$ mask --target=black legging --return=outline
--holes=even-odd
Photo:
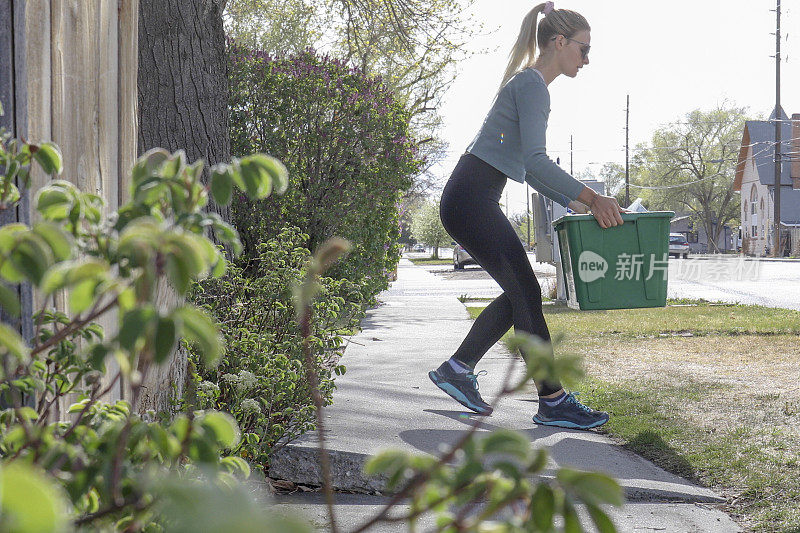
[[[454,355],[456,359],[473,367],[483,356],[513,325],[516,331],[527,332],[550,342],[550,335],[543,315],[541,289],[520,240],[498,204],[507,179],[501,172],[469,152],[461,157],[442,194],[440,209],[440,216],[446,230],[497,282],[504,291],[476,319],[470,331]],[[539,395],[546,396],[562,389],[561,384],[545,382],[539,386]]]

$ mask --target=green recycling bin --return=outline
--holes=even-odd
[[[582,310],[599,310],[666,306],[668,266],[669,229],[674,212],[621,213],[623,225],[604,229],[600,227],[593,215],[565,215],[552,223],[558,236],[559,250],[564,274],[567,303],[569,307]]]

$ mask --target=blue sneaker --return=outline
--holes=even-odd
[[[588,429],[600,426],[606,423],[609,419],[609,414],[601,411],[596,411],[581,403],[575,398],[579,393],[574,392],[569,394],[562,402],[555,406],[548,406],[540,399],[538,413],[532,417],[534,422],[541,425],[555,426],[567,428],[582,429]]]
[[[442,390],[462,405],[475,412],[482,415],[490,415],[493,411],[492,407],[483,400],[478,391],[477,376],[471,371],[465,373],[461,373],[454,371],[447,360],[441,365],[428,373],[431,380],[435,384]],[[480,371],[478,375],[484,375],[487,371]]]

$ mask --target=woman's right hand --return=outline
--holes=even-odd
[[[619,213],[627,211],[620,207],[617,201],[614,197],[601,195],[585,185],[580,194],[578,195],[577,200],[587,205],[600,226],[605,229],[611,227],[624,224]]]
[[[614,197],[600,195],[598,194],[593,200],[590,207],[592,213],[599,225],[603,228],[607,228],[624,224],[620,214],[627,211],[620,207],[617,201]]]

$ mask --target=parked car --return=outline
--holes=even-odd
[[[456,244],[453,249],[453,260],[454,270],[458,270],[463,269],[466,264],[476,264],[476,262],[462,246],[458,244]]]
[[[669,238],[669,256],[688,258],[690,247],[686,237],[680,233],[670,233]]]
[[[421,244],[418,244],[414,246],[412,250],[415,252],[423,252],[425,251],[425,247]]]

